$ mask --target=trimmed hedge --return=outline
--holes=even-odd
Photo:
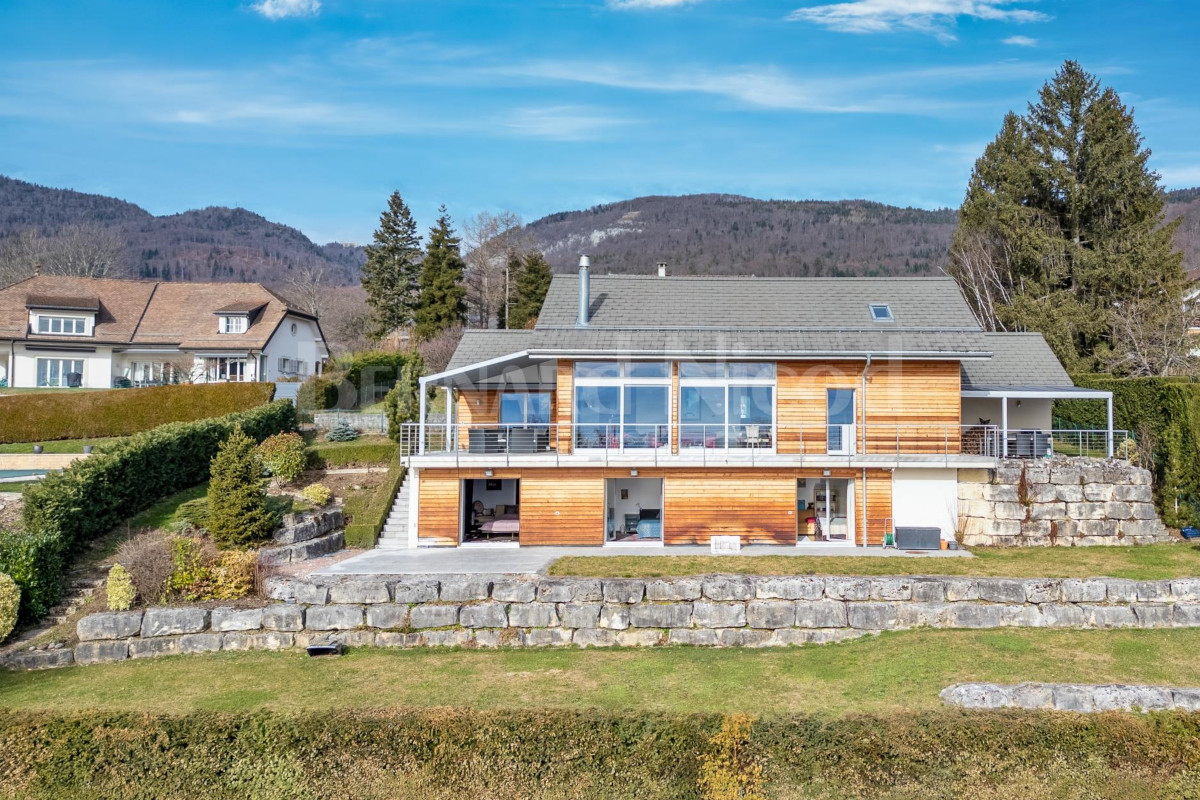
[[[1184,378],[1119,378],[1107,375],[1088,374],[1072,376],[1078,386],[1113,392],[1114,424],[1116,428],[1130,430],[1138,440],[1140,452],[1149,454],[1151,462],[1143,465],[1153,470],[1156,505],[1166,525],[1177,527],[1200,522],[1200,383]],[[1083,428],[1104,428],[1106,424],[1104,404],[1094,400],[1059,400],[1054,403],[1054,414],[1064,422]]]
[[[393,457],[385,480],[377,487],[365,509],[361,512],[355,512],[353,521],[345,527],[345,546],[366,549],[374,547],[396,496],[403,482],[406,473],[397,451]]]
[[[214,417],[245,410],[270,402],[274,396],[274,383],[223,383],[217,384],[175,385],[135,389],[75,392],[67,391],[0,396],[0,443],[30,442],[122,436],[146,430],[171,422],[182,422]]]
[[[471,800],[500,798],[598,800],[701,800],[700,764],[713,753],[722,718],[716,715],[616,714],[599,711],[426,709],[277,713],[197,713],[175,716],[96,712],[68,716],[0,710],[0,799],[103,798],[110,800],[243,800],[247,798],[347,800],[384,797]],[[1027,800],[1081,796],[1135,798],[1195,797],[1200,781],[1200,716],[1174,713],[1074,715],[1028,712],[946,712],[829,718],[791,715],[754,721],[745,747],[764,764],[764,795],[779,798],[886,798]]]
[[[295,410],[288,400],[280,400],[245,411],[210,419],[171,423],[128,437],[24,490],[23,532],[6,534],[0,540],[0,571],[9,572],[22,588],[22,620],[30,621],[43,615],[61,596],[62,563],[90,541],[107,533],[126,519],[170,495],[208,480],[211,461],[221,443],[238,424],[255,442],[296,427]]]
[[[306,447],[307,468],[312,469],[326,469],[368,464],[380,464],[390,462],[397,454],[398,445],[394,442],[366,442],[357,440],[349,442],[318,442]]]

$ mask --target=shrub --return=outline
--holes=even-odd
[[[355,514],[354,519],[345,527],[345,541],[347,547],[364,548],[374,547],[396,496],[404,480],[405,470],[397,453],[390,465],[386,479],[377,487],[364,511]]]
[[[420,356],[415,356],[404,365],[399,379],[385,397],[385,411],[388,421],[388,436],[395,441],[399,441],[402,424],[416,420],[419,415],[419,397],[420,387],[419,380],[422,369]]]
[[[254,591],[257,554],[253,551],[244,551],[232,550],[222,552],[211,568],[211,588],[209,596],[201,599],[234,600],[248,596]]]
[[[296,401],[297,408],[306,413],[338,407],[339,403],[339,390],[344,379],[340,373],[328,373],[324,375],[314,375],[305,380],[298,389]],[[354,404],[348,402],[346,407],[350,407]]]
[[[0,573],[0,642],[6,639],[15,627],[18,617],[20,602],[20,589],[12,578],[8,574]]]
[[[208,531],[219,547],[238,547],[259,542],[269,537],[275,526],[273,516],[267,504],[267,495],[261,479],[261,466],[255,448],[254,440],[243,433],[240,426],[235,426],[234,430],[220,447],[212,462],[208,495]]]
[[[108,609],[114,611],[124,611],[132,607],[137,593],[135,585],[129,572],[119,563],[115,563],[109,571],[106,581],[106,593]]]
[[[411,360],[418,357],[415,353],[400,351],[380,351],[376,350],[351,354],[338,360],[338,367],[345,372],[345,378],[358,394],[359,405],[365,406],[379,401],[400,377],[404,366]]]
[[[175,385],[128,390],[26,394],[0,397],[0,443],[27,442],[124,436],[173,422],[193,421],[247,410],[271,401],[275,385],[268,383],[225,383],[221,384]]]
[[[160,602],[167,590],[167,584],[174,572],[174,561],[170,543],[166,535],[159,531],[144,531],[123,542],[115,553],[115,561],[124,566],[131,576],[136,592],[137,598],[144,604],[151,604]]]
[[[320,483],[316,483],[308,486],[301,490],[301,496],[306,500],[315,506],[319,507],[327,505],[332,499],[333,495],[332,491],[327,487]]]
[[[19,622],[35,622],[59,601],[61,596],[64,561],[63,543],[61,538],[53,533],[38,531],[14,531],[0,530],[0,572],[8,574],[21,590]]]
[[[740,713],[725,717],[719,731],[708,740],[712,750],[700,756],[700,772],[698,785],[705,800],[763,800],[763,760],[751,749],[750,737],[754,721],[748,716]]]
[[[209,521],[209,505],[207,496],[182,503],[177,508],[175,514],[176,520],[182,523],[188,530],[207,530]]]
[[[279,485],[291,484],[303,473],[306,464],[305,443],[301,436],[293,431],[270,436],[258,445],[258,456],[262,463],[276,480]]]
[[[307,464],[310,469],[324,469],[369,464],[387,464],[396,454],[398,446],[394,442],[363,441],[359,442],[327,442],[310,445],[306,450]]]
[[[347,421],[339,419],[332,429],[330,429],[326,435],[327,441],[336,442],[346,442],[356,440],[359,436],[359,432]]]
[[[185,601],[197,601],[205,599],[210,594],[212,586],[212,575],[210,566],[217,558],[210,544],[205,539],[182,536],[174,536],[170,542],[170,548],[173,570],[167,583],[167,594],[176,596]]]

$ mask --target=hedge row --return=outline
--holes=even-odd
[[[210,463],[219,446],[237,424],[256,441],[296,427],[295,411],[289,401],[281,400],[217,418],[171,423],[128,437],[24,490],[23,531],[0,534],[0,572],[10,572],[22,590],[22,620],[30,621],[43,615],[61,596],[62,563],[95,538],[104,535],[126,519],[170,495],[208,479]]]
[[[23,394],[0,397],[0,443],[28,442],[120,436],[146,430],[168,423],[208,418],[248,409],[271,401],[275,391],[274,383],[222,383],[217,384],[175,385],[136,389],[73,392],[69,391]]]
[[[700,790],[702,764],[723,763],[715,758],[721,718],[714,715],[616,714],[594,711],[471,711],[436,709],[233,714],[206,712],[177,716],[93,713],[65,717],[0,710],[0,799],[103,798],[110,800],[244,800],[248,798],[346,800],[383,797],[476,800],[487,798],[695,800],[718,795]],[[1055,797],[1195,797],[1200,783],[1200,715],[1054,715],[1047,712],[942,712],[837,718],[786,716],[756,721],[736,762],[763,764],[763,796],[779,798],[886,798],[1028,800]],[[734,790],[720,797],[747,797]]]
[[[396,382],[409,359],[420,358],[415,353],[396,351],[368,351],[349,355],[338,359],[333,370],[323,375],[309,377],[299,389],[297,403],[303,414],[317,410],[336,408],[349,409],[367,406],[380,401]]]
[[[1149,461],[1144,465],[1153,470],[1156,502],[1160,514],[1167,525],[1179,527],[1200,522],[1200,384],[1184,378],[1118,378],[1106,375],[1077,375],[1072,377],[1078,386],[1113,392],[1114,426],[1133,432],[1139,443],[1139,452]],[[1061,422],[1084,428],[1105,428],[1106,411],[1103,403],[1093,400],[1055,401],[1054,412]]]
[[[403,483],[406,473],[397,450],[393,455],[386,478],[376,489],[363,512],[355,512],[353,521],[345,527],[345,541],[347,547],[364,548],[374,547],[382,530],[397,493]]]
[[[306,447],[307,467],[311,469],[326,469],[373,464],[389,463],[397,453],[398,445],[392,441],[380,442],[352,441],[348,442],[320,442]]]

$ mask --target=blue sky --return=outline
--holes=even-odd
[[[528,218],[646,194],[729,192],[761,197],[834,199],[856,197],[923,207],[957,206],[972,164],[1009,109],[1021,109],[1064,58],[1078,59],[1131,103],[1168,188],[1200,185],[1200,111],[1195,42],[1200,29],[1200,6],[1190,0],[596,0],[470,2],[448,0],[0,0],[0,173],[39,183],[119,196],[160,214],[209,205],[240,205],[301,229],[317,240],[367,241],[390,190],[400,189],[426,228],[443,202],[457,220],[484,210],[511,209]]]

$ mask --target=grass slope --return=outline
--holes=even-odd
[[[766,575],[958,575],[984,577],[1113,577],[1143,580],[1157,580],[1200,575],[1200,545],[1177,543],[1123,547],[999,548],[974,548],[975,558],[911,558],[856,556],[851,557],[787,555],[753,556],[575,556],[558,559],[548,568],[551,575],[598,577],[659,577],[722,573]]]

